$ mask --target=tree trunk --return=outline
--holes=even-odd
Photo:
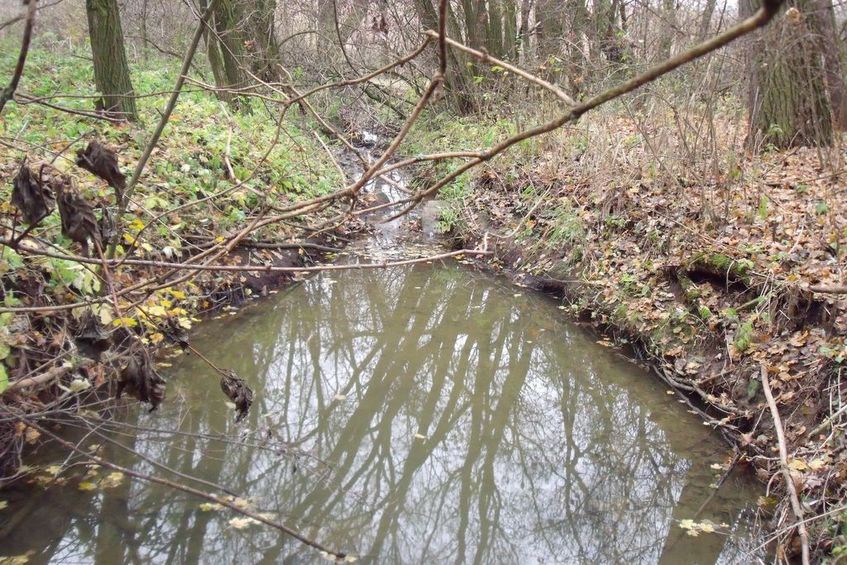
[[[706,4],[702,13],[698,32],[698,40],[703,41],[709,33],[712,19],[716,5],[716,0],[706,0]]]
[[[275,27],[276,0],[256,0],[254,12],[249,16],[248,22],[249,34],[251,38],[252,63],[251,67],[254,73],[265,81],[273,81],[280,78],[279,71],[276,65],[279,61],[279,46],[276,38]]]
[[[809,23],[817,38],[823,57],[828,94],[835,125],[840,129],[847,127],[847,100],[845,100],[845,85],[841,46],[836,30],[836,22],[832,0],[815,0],[810,6]]]
[[[86,8],[92,52],[96,87],[100,97],[95,103],[97,110],[127,120],[137,120],[137,111],[126,56],[118,4],[116,0],[86,0]]]
[[[520,45],[520,49],[523,56],[523,60],[526,61],[530,55],[531,51],[531,34],[529,28],[529,18],[533,3],[532,0],[521,0],[519,41]]]
[[[669,59],[672,53],[673,40],[676,32],[676,10],[674,0],[662,0],[662,36],[660,42],[660,47],[659,60],[662,61]]]
[[[815,0],[792,0],[783,16],[778,18],[755,39],[750,47],[749,57],[751,84],[749,100],[750,124],[747,146],[752,149],[831,145],[833,138],[831,111],[826,89],[825,74],[819,42],[810,41],[810,22],[808,14]],[[739,4],[741,16],[755,10],[757,0],[745,0]]]
[[[141,22],[142,48],[142,55],[144,62],[148,61],[148,46],[149,42],[147,26],[148,8],[148,0],[143,0],[142,5]]]
[[[444,81],[444,87],[454,108],[461,114],[469,114],[479,106],[473,95],[473,68],[465,63],[471,62],[462,54],[448,47],[447,52],[448,56],[447,71]],[[438,30],[438,15],[431,0],[415,0],[414,5],[421,23],[425,29]],[[459,29],[459,25],[452,10],[448,4],[448,20],[447,24],[448,36],[452,36],[458,40],[462,39]]]
[[[506,0],[503,4],[503,49],[505,59],[517,59],[516,47],[517,29],[517,0]]]
[[[220,51],[224,65],[224,69],[229,87],[239,87],[245,84],[245,74],[241,66],[244,56],[244,35],[241,22],[239,18],[235,0],[218,0],[215,6],[214,21],[220,44]]]

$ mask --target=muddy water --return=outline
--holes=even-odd
[[[703,563],[748,561],[750,507],[757,492],[744,477],[731,476],[718,491],[709,486],[720,472],[710,467],[727,459],[726,447],[650,376],[564,321],[556,303],[455,265],[423,265],[412,268],[336,273],[315,277],[236,314],[203,324],[192,343],[221,366],[234,368],[258,393],[246,425],[237,425],[219,390],[216,376],[192,355],[171,359],[169,401],[149,416],[133,404],[121,408],[122,428],[74,436],[85,449],[97,443],[102,454],[137,470],[187,480],[152,466],[153,460],[185,475],[198,476],[248,497],[259,511],[269,512],[326,545],[350,552],[366,562],[583,563]],[[228,510],[202,511],[199,499],[135,481],[87,492],[73,479],[63,486],[19,485],[0,494],[9,506],[0,513],[0,555],[29,553],[31,563],[279,563],[320,562],[317,552],[260,525],[240,526]],[[689,537],[677,524],[684,519],[728,524],[726,532]],[[146,460],[118,448],[118,443],[139,452]]]

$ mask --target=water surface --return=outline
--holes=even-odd
[[[710,466],[728,461],[728,449],[652,377],[565,321],[555,302],[456,265],[415,267],[324,274],[228,316],[202,324],[191,342],[218,365],[235,369],[258,393],[246,425],[236,425],[213,373],[193,355],[178,356],[169,370],[169,400],[150,416],[134,405],[122,407],[122,418],[131,425],[109,434],[76,435],[83,445],[100,444],[103,455],[143,472],[183,479],[154,468],[150,461],[222,485],[323,544],[379,563],[703,563],[747,561],[749,509],[757,492],[744,477],[731,476],[718,491],[710,486],[722,472]],[[63,487],[24,486],[0,494],[10,505],[0,516],[0,555],[30,552],[31,563],[293,563],[321,561],[316,551],[261,525],[233,528],[231,511],[202,511],[200,499],[129,480],[117,487],[82,493],[73,481]],[[689,536],[677,524],[684,519],[728,524],[727,533]],[[148,460],[126,453],[112,441],[134,449]]]

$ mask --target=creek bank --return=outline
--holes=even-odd
[[[712,226],[692,224],[685,219],[698,216],[693,204],[672,200],[666,187],[646,185],[600,189],[588,182],[570,184],[568,178],[540,178],[530,171],[507,185],[493,180],[517,176],[483,172],[462,196],[451,201],[445,218],[451,219],[453,237],[464,247],[483,246],[494,252],[488,266],[509,274],[517,283],[565,298],[565,309],[606,336],[600,343],[624,345],[649,364],[666,384],[687,399],[689,405],[736,447],[741,463],[752,465],[758,478],[779,492],[784,492],[777,439],[761,382],[761,371],[766,370],[785,429],[790,474],[804,504],[805,518],[829,515],[842,504],[847,473],[847,450],[839,421],[847,337],[847,305],[840,294],[820,291],[839,286],[837,260],[812,242],[794,237],[794,248],[782,249],[777,227],[771,222],[741,222],[740,234],[725,237]],[[830,518],[812,522],[813,551],[823,555],[842,543]],[[786,498],[762,498],[761,507],[773,530],[789,527],[793,520]],[[783,194],[784,217],[805,206],[806,197],[790,192]],[[790,556],[799,546],[796,538],[776,549]],[[847,199],[841,194],[829,203],[847,211]],[[799,274],[795,267],[805,264],[809,269]]]

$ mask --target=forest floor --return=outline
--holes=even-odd
[[[605,115],[522,148],[444,190],[447,206],[441,222],[463,245],[478,244],[496,250],[490,265],[511,274],[517,282],[563,296],[563,308],[601,330],[603,345],[625,345],[647,361],[656,374],[734,445],[739,456],[725,465],[750,464],[772,493],[785,491],[777,436],[763,386],[764,374],[782,420],[788,454],[785,467],[795,485],[814,553],[842,554],[847,547],[841,524],[847,523],[844,501],[847,482],[847,390],[847,193],[842,166],[846,155],[836,150],[794,149],[753,156],[743,153],[737,132],[727,141],[716,174],[704,173],[679,157],[661,162],[641,121]],[[772,495],[759,499],[773,531],[785,530],[796,520],[787,499]],[[466,129],[464,124],[442,125],[449,133],[434,128],[416,142],[425,145]],[[797,554],[800,541],[796,538],[774,549],[781,555]],[[483,125],[468,124],[467,142],[480,138]],[[493,123],[487,129],[508,133],[508,125]]]

